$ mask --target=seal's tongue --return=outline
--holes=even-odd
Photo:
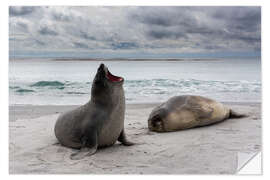
[[[115,82],[119,82],[123,80],[123,78],[116,76],[110,73],[108,69],[107,73],[107,77],[110,81]]]

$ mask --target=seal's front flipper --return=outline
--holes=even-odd
[[[82,144],[83,144],[81,149],[78,152],[71,154],[70,159],[74,160],[78,160],[82,159],[86,156],[90,156],[94,154],[97,150],[98,145],[97,140],[97,135],[95,132],[92,136],[88,137],[83,137],[82,140]]]
[[[86,156],[89,156],[95,153],[97,149],[98,148],[91,148],[83,147],[85,148],[81,148],[78,152],[71,154],[70,159],[74,160],[78,160],[82,159]]]
[[[124,128],[121,132],[120,137],[119,135],[118,141],[120,141],[123,145],[128,146],[134,145],[134,143],[127,140],[124,130]]]

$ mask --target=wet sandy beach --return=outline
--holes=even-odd
[[[10,174],[235,174],[237,170],[238,153],[253,153],[261,150],[261,103],[243,103],[225,103],[237,111],[250,115],[248,117],[240,119],[230,119],[214,125],[198,128],[175,132],[165,133],[161,133],[149,132],[147,126],[147,119],[150,112],[156,104],[133,104],[127,105],[126,112],[125,125],[126,133],[129,139],[137,144],[133,146],[127,147],[117,143],[113,146],[108,148],[99,149],[95,155],[79,160],[71,160],[69,157],[75,150],[64,147],[57,143],[53,130],[55,122],[60,113],[76,107],[77,106],[10,106],[9,139],[9,170]]]

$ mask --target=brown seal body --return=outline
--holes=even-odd
[[[80,149],[79,152],[71,155],[71,159],[81,159],[86,155],[90,155],[95,153],[98,147],[110,146],[114,144],[117,140],[121,142],[125,145],[132,145],[133,143],[127,141],[124,130],[125,101],[123,86],[124,79],[122,77],[118,77],[111,74],[105,65],[101,64],[94,79],[91,91],[91,98],[89,102],[84,105],[60,115],[55,125],[55,135],[61,144],[68,147]]]
[[[184,95],[182,96],[176,96],[171,98],[166,102],[160,105],[153,109],[148,119],[148,127],[151,131],[164,132],[174,131],[187,129],[195,127],[203,126],[213,124],[222,121],[231,117],[240,118],[246,115],[236,113],[221,103],[220,103],[208,98],[200,96]]]

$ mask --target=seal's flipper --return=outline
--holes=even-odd
[[[87,137],[83,137],[82,140],[82,144],[83,144],[81,149],[78,152],[71,154],[70,159],[75,160],[83,159],[85,156],[89,156],[94,154],[97,150],[98,145],[97,140],[97,133],[93,133],[92,136]]]
[[[123,145],[128,146],[134,145],[134,143],[127,140],[124,130],[124,128],[121,132],[120,137],[119,135],[118,141],[120,141]]]
[[[85,148],[81,148],[78,152],[71,154],[70,159],[74,160],[78,160],[82,159],[86,156],[88,156],[92,155],[96,152],[97,148],[93,147],[94,148],[83,147]]]
[[[241,114],[237,112],[233,111],[235,110],[230,109],[229,119],[230,118],[239,118],[248,117],[248,115],[246,114]]]

